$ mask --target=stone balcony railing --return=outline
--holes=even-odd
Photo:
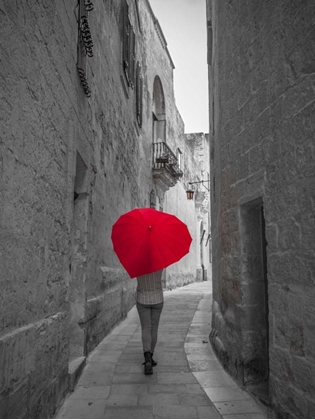
[[[183,173],[178,164],[178,161],[175,155],[165,142],[158,142],[153,144],[153,178],[160,181],[164,184],[165,189],[169,189],[171,187],[175,185],[179,178],[183,177]]]

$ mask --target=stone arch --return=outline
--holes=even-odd
[[[153,111],[157,118],[160,119],[165,119],[165,99],[164,92],[161,80],[159,76],[155,76],[154,82],[153,85]]]

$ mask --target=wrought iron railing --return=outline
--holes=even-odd
[[[168,171],[173,177],[177,179],[183,176],[183,173],[178,164],[178,161],[175,155],[165,142],[158,142],[153,144],[153,169],[164,169]]]

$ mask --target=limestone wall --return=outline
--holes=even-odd
[[[1,172],[0,191],[0,256],[0,413],[1,417],[32,417],[51,418],[69,388],[68,368],[72,373],[91,351],[126,314],[133,305],[136,280],[131,280],[120,264],[111,244],[111,227],[121,214],[133,208],[150,206],[151,190],[159,192],[152,175],[152,109],[154,80],[157,75],[163,86],[166,114],[166,141],[175,152],[177,147],[184,149],[184,124],[176,108],[173,89],[173,63],[151,9],[147,0],[129,2],[129,19],[135,35],[135,63],[140,63],[143,80],[143,106],[142,127],[137,122],[135,87],[128,86],[122,63],[124,0],[94,1],[94,9],[88,13],[88,21],[93,43],[93,57],[87,57],[86,78],[91,95],[86,97],[76,67],[78,56],[78,0],[69,0],[18,2],[6,0],[0,4],[0,43],[1,47],[0,78],[1,95],[0,110],[0,168]],[[195,227],[195,206],[187,203],[183,180],[166,194],[170,209]],[[194,281],[197,269],[195,243],[190,258],[178,264],[177,284]],[[166,197],[161,193],[159,197],[163,206]],[[193,159],[191,154],[185,158]]]
[[[268,383],[272,406],[280,417],[314,417],[315,409],[313,398],[315,386],[314,317],[315,280],[314,263],[315,250],[314,227],[314,111],[314,2],[208,0],[208,18],[212,23],[213,42],[209,47],[210,104],[211,132],[210,142],[212,191],[212,232],[214,244],[213,282],[214,296],[212,341],[225,366],[244,385]]]
[[[209,179],[209,145],[208,136],[203,133],[184,134],[181,147],[182,151],[182,162],[184,175],[182,182],[177,184],[173,189],[166,193],[165,200],[164,211],[175,214],[189,226],[193,241],[189,254],[183,258],[180,262],[169,267],[166,274],[167,278],[166,286],[171,289],[195,281],[211,280],[210,249],[211,243],[208,237],[210,232],[209,191],[200,184],[189,185],[189,182],[205,180]],[[185,190],[193,188],[195,192],[194,196],[194,200],[187,201]],[[205,184],[209,189],[210,183],[205,182]]]

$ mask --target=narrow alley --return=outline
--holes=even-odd
[[[22,1],[2,0],[0,8],[0,419],[107,418],[262,418],[315,419],[315,42],[315,1],[269,0],[66,0]],[[155,323],[161,312],[163,290],[166,297],[154,357],[158,363],[152,375],[143,375],[143,348],[151,374],[153,344],[142,347],[140,322],[134,303],[156,305]],[[140,239],[138,224],[113,235],[113,230],[123,215],[139,211],[177,218],[190,233],[184,242],[181,229],[163,233],[160,225],[140,224],[145,240]],[[187,73],[181,93],[190,110],[187,115],[180,107],[177,86],[179,68]],[[206,108],[190,79],[200,81],[197,69],[207,77],[201,91],[208,97]],[[190,127],[189,118],[206,111],[206,128]],[[138,287],[141,275],[152,277],[152,289]],[[185,58],[182,67],[176,59],[177,51]],[[179,29],[179,20],[184,21],[185,39]],[[198,95],[196,100],[188,99],[191,89]],[[190,57],[189,48],[197,52],[198,60]],[[197,26],[204,39],[194,38]],[[146,303],[144,291],[155,296]],[[158,231],[159,240],[146,240]],[[183,3],[192,8],[183,13]],[[173,35],[180,45],[171,44]]]
[[[86,366],[73,393],[69,395],[58,413],[57,418],[162,418],[201,418],[208,419],[231,418],[267,418],[263,408],[241,389],[224,370],[214,354],[209,343],[209,334],[211,327],[211,318],[212,286],[210,281],[190,284],[165,293],[165,302],[160,323],[158,343],[154,357],[158,363],[152,376],[143,374],[143,358],[141,342],[141,331],[138,314],[135,306],[130,310],[126,319],[119,324],[96,348],[88,358]]]

